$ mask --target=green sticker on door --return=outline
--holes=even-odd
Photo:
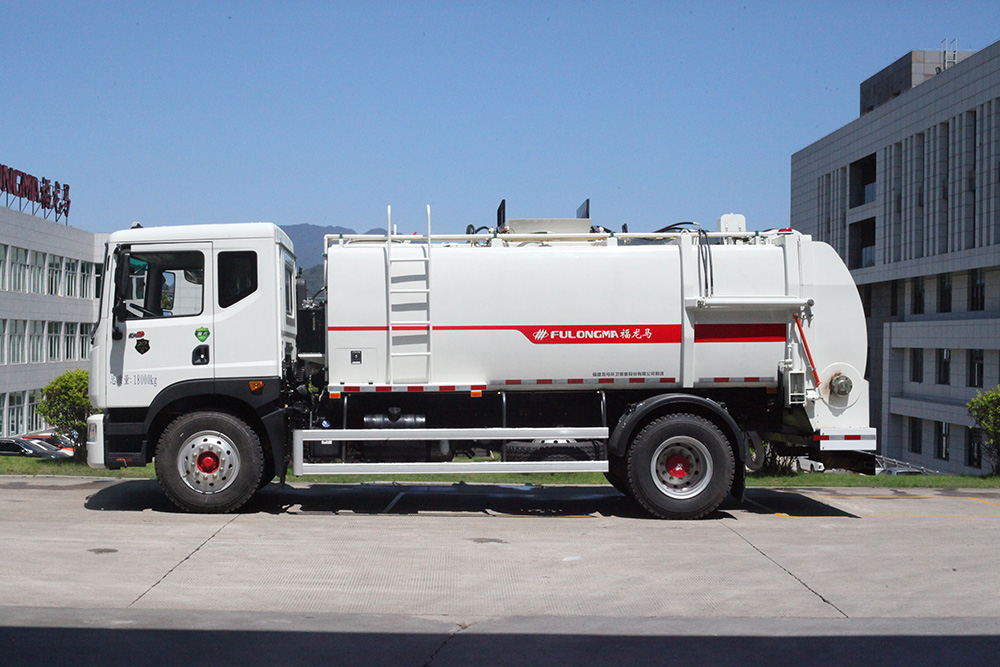
[[[195,336],[199,341],[203,342],[207,340],[210,334],[209,329],[202,327],[195,330]]]

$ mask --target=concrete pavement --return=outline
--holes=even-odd
[[[611,487],[526,487],[479,485],[408,485],[272,484],[237,514],[200,516],[176,513],[153,480],[0,477],[0,650],[17,664],[106,663],[172,664],[174,645],[194,664],[219,664],[221,646],[250,664],[300,664],[321,656],[339,656],[337,664],[582,664],[679,659],[708,664],[735,664],[753,645],[756,658],[796,655],[804,665],[878,656],[886,664],[983,664],[1000,634],[1000,492],[990,490],[750,489],[742,506],[731,502],[705,521],[668,522],[645,519]]]

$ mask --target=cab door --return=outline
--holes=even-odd
[[[114,282],[110,289],[112,297],[111,325],[105,333],[108,353],[107,407],[147,407],[164,388],[183,382],[214,380],[215,371],[213,343],[214,313],[212,262],[212,244],[208,242],[194,243],[127,244],[115,248],[110,277]]]

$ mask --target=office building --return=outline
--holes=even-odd
[[[831,245],[844,257],[859,287],[868,318],[869,355],[868,374],[871,385],[872,424],[879,428],[880,452],[887,456],[948,473],[981,474],[990,471],[982,453],[981,434],[972,427],[965,404],[976,392],[996,387],[1000,379],[1000,41],[978,52],[913,51],[861,84],[860,117],[791,156],[791,225]]]
[[[88,366],[91,327],[97,318],[97,291],[105,237],[81,230],[45,217],[47,210],[17,194],[15,186],[0,192],[0,435],[15,435],[40,429],[46,424],[37,410],[44,386],[65,371]]]

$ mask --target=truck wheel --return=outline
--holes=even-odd
[[[245,503],[257,489],[262,476],[263,458],[259,437],[251,427],[235,416],[219,412],[198,412],[182,415],[169,424],[160,437],[155,456],[156,475],[162,489],[172,502],[185,511],[203,513],[222,513],[232,511]]]
[[[648,511],[659,518],[692,519],[701,517],[715,510],[729,492],[733,481],[735,466],[735,457],[726,437],[717,426],[704,418],[688,414],[676,414],[662,417],[651,422],[632,440],[628,455],[628,478],[632,496]]]

